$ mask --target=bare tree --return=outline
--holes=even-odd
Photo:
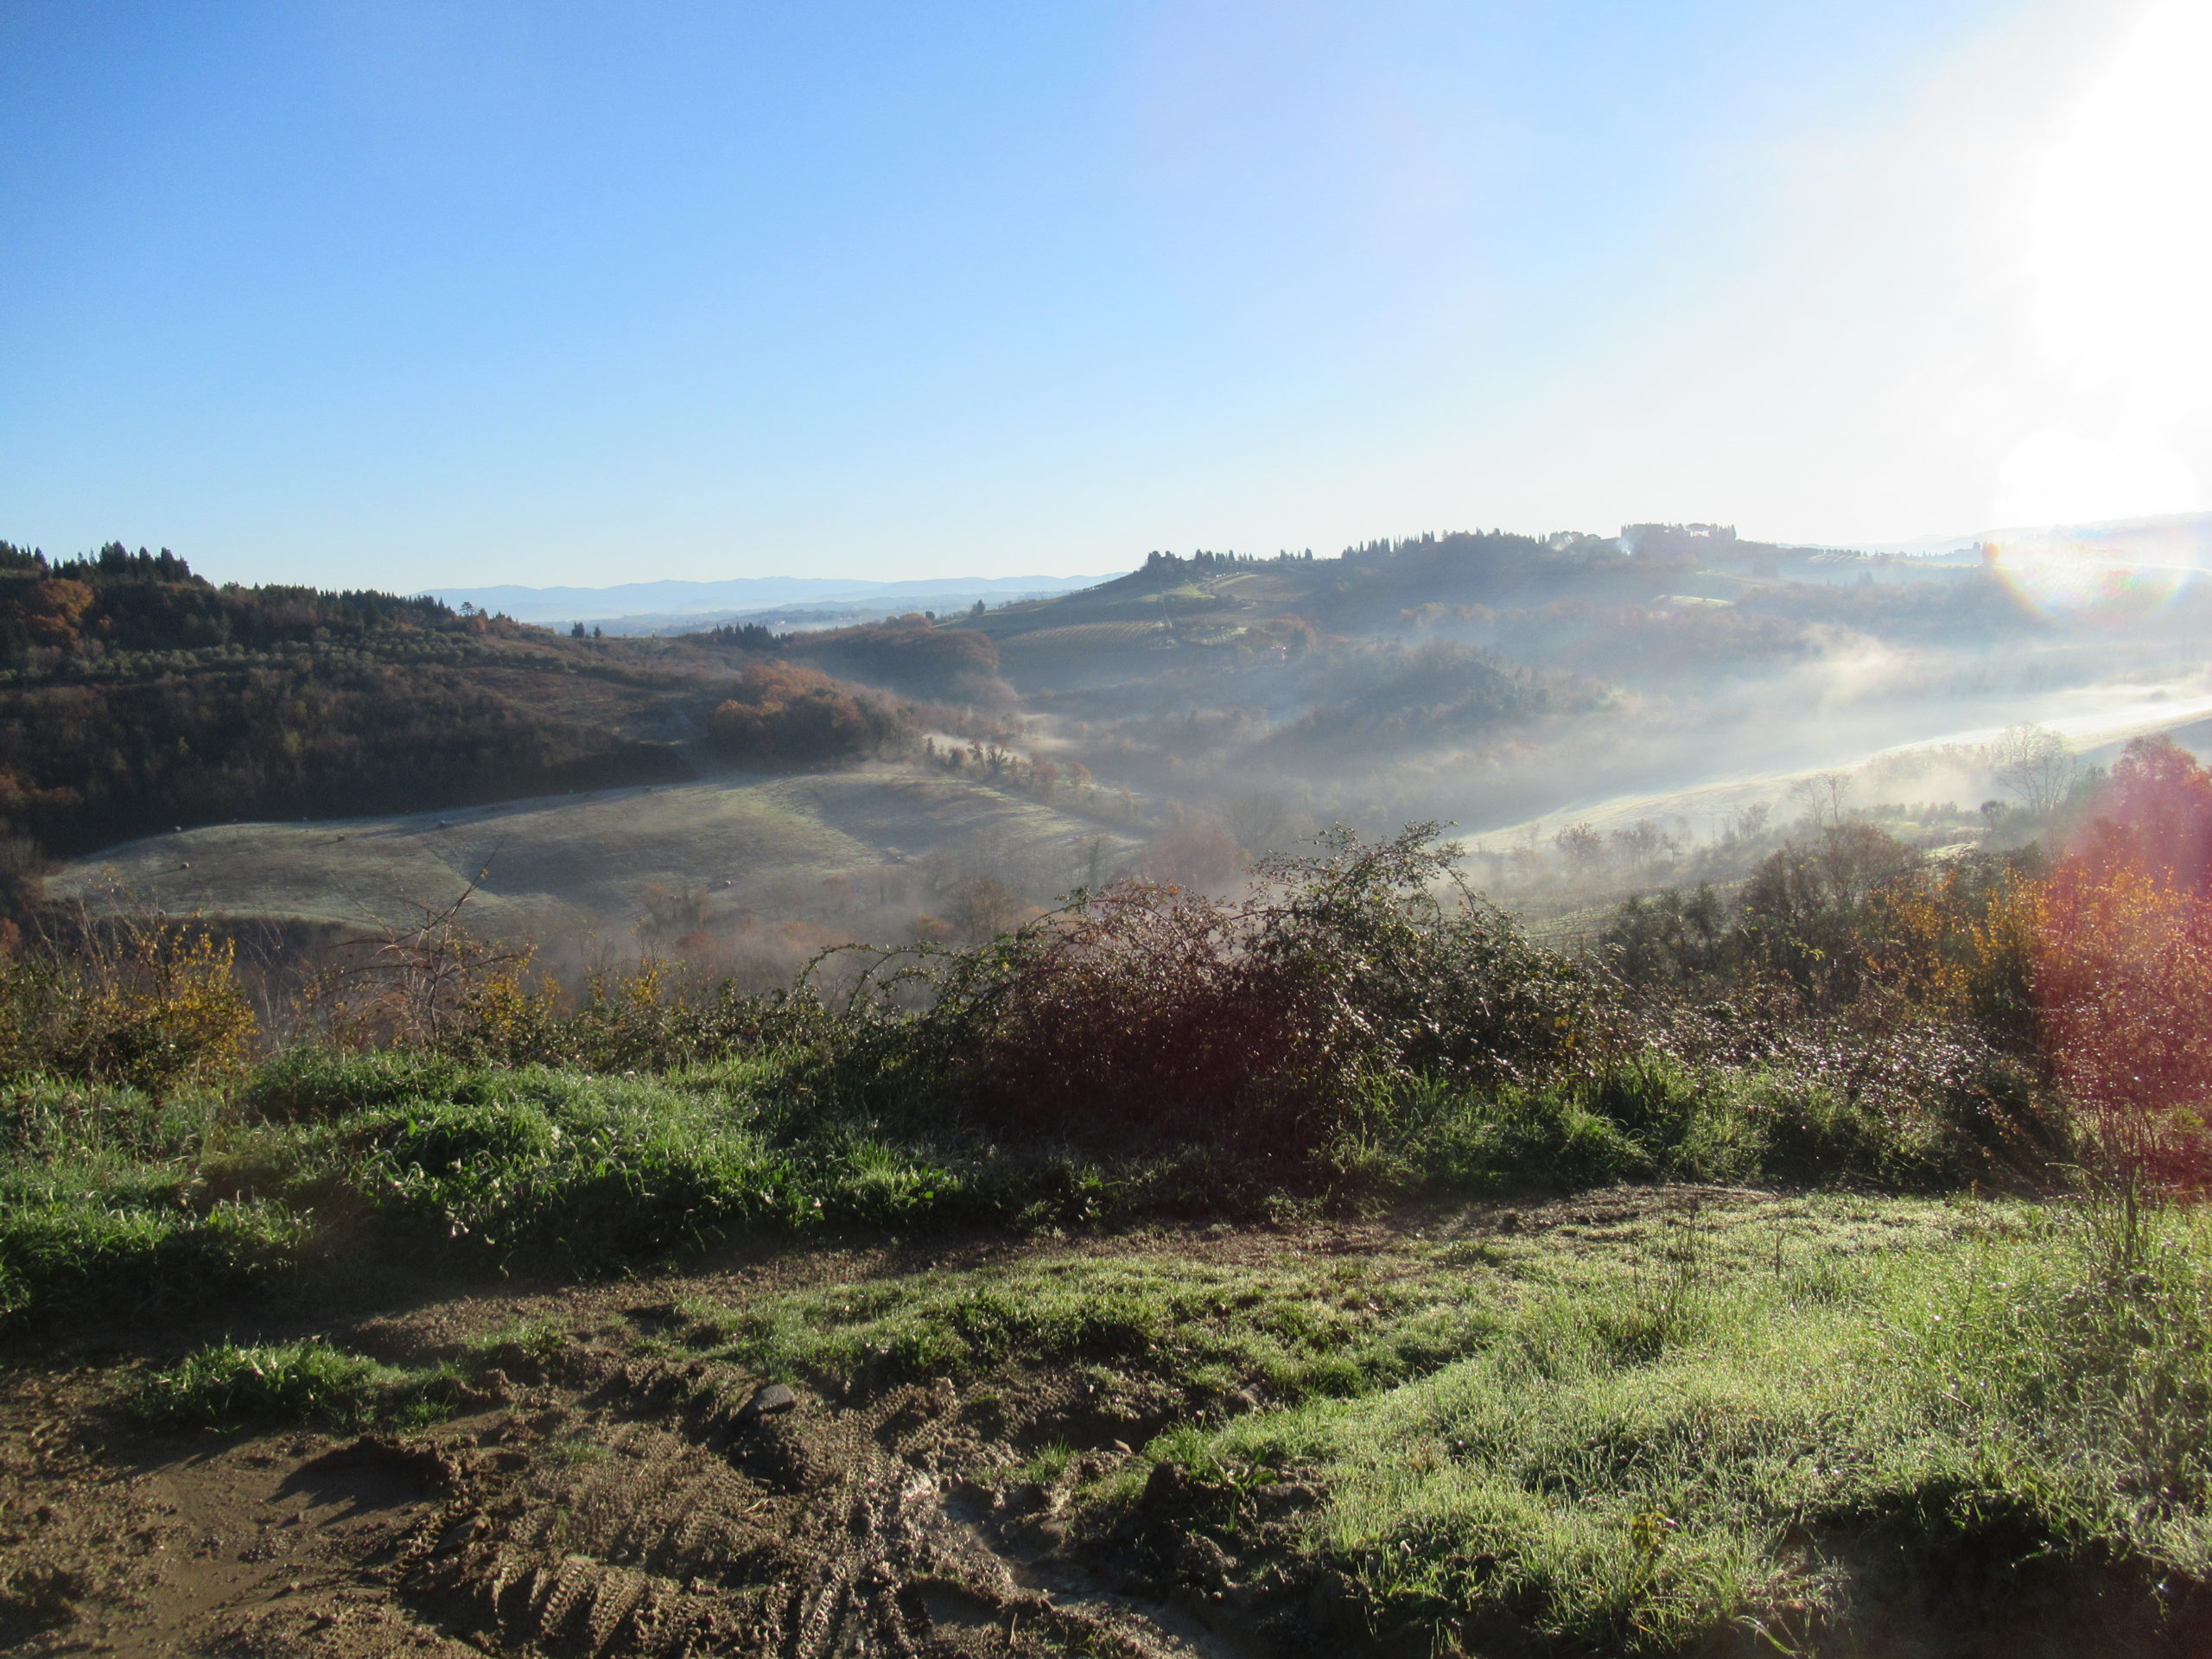
[[[1280,795],[1265,790],[1251,789],[1232,795],[1221,805],[1222,818],[1230,834],[1249,852],[1257,854],[1275,850],[1285,839],[1290,819],[1290,809]]]
[[[1844,822],[1848,799],[1856,784],[1851,773],[1842,771],[1829,771],[1808,775],[1796,781],[1790,787],[1791,798],[1802,802],[1807,816],[1812,818],[1816,827],[1832,827]]]
[[[2020,723],[2008,728],[1984,751],[1998,785],[2036,817],[2047,817],[2065,799],[2079,773],[2079,764],[2063,737],[2045,728],[2031,723]]]
[[[1033,910],[995,878],[978,875],[958,883],[949,894],[948,917],[957,938],[963,944],[980,944],[1017,927]]]
[[[1748,840],[1764,834],[1771,814],[1770,804],[1763,801],[1754,803],[1736,810],[1729,815],[1726,834],[1730,837]]]
[[[532,961],[532,950],[490,942],[469,929],[463,914],[489,869],[480,870],[455,899],[440,907],[410,900],[415,920],[382,925],[382,938],[356,941],[340,948],[337,958],[309,983],[304,999],[331,1033],[344,1042],[363,1045],[413,1041],[435,1044],[446,1036],[473,996],[496,977],[518,976]]]
[[[1610,839],[1611,849],[1625,861],[1641,867],[1673,850],[1677,843],[1656,820],[1638,819],[1632,824],[1612,831]]]

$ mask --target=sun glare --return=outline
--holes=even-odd
[[[2212,257],[2212,220],[2202,207],[2212,181],[2212,105],[2202,90],[2212,67],[2212,10],[2201,0],[2159,0],[2145,12],[2088,86],[2062,136],[2037,168],[2029,197],[2030,330],[2056,394],[2048,420],[2008,455],[1997,479],[1995,515],[2000,524],[2031,524],[2199,510],[2204,482],[2185,457],[2177,428],[2212,402],[2212,310],[2203,295]]]

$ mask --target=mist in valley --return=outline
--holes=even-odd
[[[2128,739],[2212,719],[2212,686],[2198,643],[2212,597],[2179,579],[2143,585],[2104,552],[2105,581],[2087,600],[2050,603],[1991,550],[1924,560],[1747,543],[1712,526],[1643,526],[1618,536],[1433,535],[1313,556],[1156,555],[1133,574],[1071,594],[798,634],[725,626],[663,640],[562,641],[585,664],[621,663],[649,703],[630,717],[690,778],[393,818],[191,827],[93,853],[52,875],[54,893],[101,906],[285,918],[386,936],[465,893],[472,927],[533,946],[542,968],[575,982],[651,958],[757,989],[785,982],[842,945],[971,945],[1126,877],[1226,893],[1260,861],[1340,824],[1376,839],[1432,821],[1465,844],[1464,878],[1539,923],[1667,887],[1737,882],[1776,847],[1849,820],[1873,823],[1923,851],[2006,845],[2027,838]]]

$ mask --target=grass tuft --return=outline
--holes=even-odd
[[[441,1370],[409,1370],[388,1366],[311,1338],[282,1344],[245,1346],[226,1342],[210,1345],[143,1379],[131,1402],[132,1411],[143,1421],[161,1427],[226,1431],[248,1426],[270,1427],[315,1424],[350,1430],[379,1421],[413,1427],[443,1415],[450,1403],[452,1378]]]

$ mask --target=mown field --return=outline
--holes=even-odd
[[[69,864],[47,879],[53,897],[103,909],[150,906],[169,913],[314,921],[354,926],[404,922],[448,902],[480,874],[471,912],[485,932],[545,940],[594,931],[623,941],[646,911],[649,890],[702,889],[724,910],[750,906],[774,917],[830,918],[847,900],[825,883],[872,889],[878,878],[933,851],[999,867],[1056,859],[1071,887],[1080,878],[1090,842],[1102,840],[1109,867],[1126,860],[1135,844],[1125,832],[968,779],[881,768],[794,776],[742,775],[707,782],[613,790],[404,817],[210,826],[143,839]]]

